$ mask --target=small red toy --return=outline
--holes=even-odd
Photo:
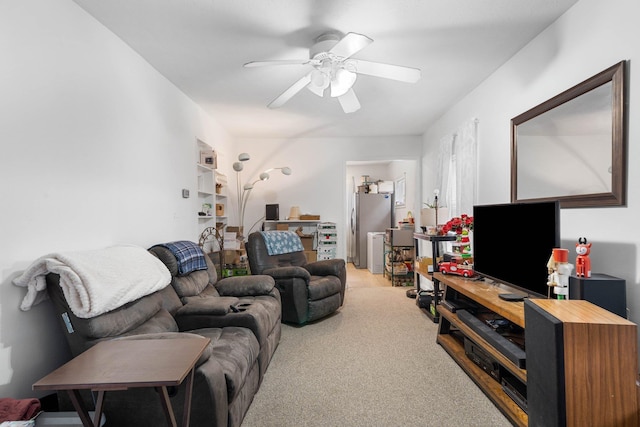
[[[576,260],[576,276],[580,277],[591,278],[591,264],[589,256],[592,243],[587,243],[587,239],[583,237],[580,237],[576,246],[576,251],[577,255]]]
[[[474,274],[473,266],[468,264],[463,263],[459,263],[454,260],[449,262],[439,262],[438,266],[440,273],[445,274],[451,274],[460,275],[464,277],[472,277]]]

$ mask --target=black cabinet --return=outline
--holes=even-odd
[[[569,279],[569,299],[579,299],[589,301],[622,317],[627,318],[626,305],[626,287],[625,280],[604,274],[594,274],[589,278],[571,276]]]

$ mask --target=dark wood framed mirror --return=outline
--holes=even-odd
[[[626,204],[626,151],[625,70],[626,62],[622,61],[531,109],[511,119],[511,202],[559,200],[562,208],[609,206],[620,206]]]

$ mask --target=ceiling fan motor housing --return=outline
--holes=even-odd
[[[323,60],[329,57],[328,53],[340,40],[340,35],[333,33],[325,33],[316,38],[316,42],[310,49],[310,59]]]

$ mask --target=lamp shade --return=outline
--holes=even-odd
[[[324,90],[328,87],[330,83],[330,79],[328,75],[320,69],[317,69],[311,72],[311,81],[307,88],[312,92],[317,95],[321,97],[324,95]]]
[[[300,208],[297,206],[293,206],[290,208],[289,219],[292,220],[299,220],[300,218]]]
[[[357,76],[357,74],[346,70],[346,69],[341,68],[336,71],[334,77],[331,81],[331,97],[339,97],[347,93],[355,83]]]

